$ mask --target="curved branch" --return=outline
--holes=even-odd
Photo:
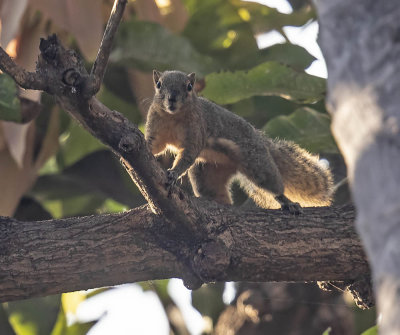
[[[38,73],[34,72],[29,72],[22,68],[18,66],[4,50],[1,46],[0,49],[0,69],[12,77],[18,85],[25,89],[44,90],[46,89],[46,83],[43,77],[41,77]]]
[[[107,65],[112,46],[113,41],[124,11],[127,1],[128,0],[115,0],[113,8],[109,19],[107,23],[103,37],[95,62],[93,65],[90,76],[90,80],[87,85],[86,89],[87,91],[86,95],[90,97],[94,95],[99,91],[104,75]]]
[[[213,238],[223,241],[226,245],[210,243],[210,239],[204,239],[194,246],[182,241],[178,235],[174,241],[164,236],[163,228],[169,225],[167,221],[152,213],[147,205],[121,214],[103,215],[36,222],[22,222],[0,216],[0,301],[7,301],[42,295],[138,281],[178,277],[184,278],[188,271],[176,255],[168,251],[168,243],[176,243],[193,255],[193,265],[199,276],[206,281],[305,281],[328,280],[351,280],[367,275],[369,271],[368,265],[353,226],[354,210],[350,207],[304,209],[306,214],[296,217],[282,214],[279,210],[242,212],[232,207],[225,207],[202,201],[201,205],[211,213],[207,221],[201,222]],[[221,271],[221,263],[228,266]]]
[[[165,187],[167,180],[166,175],[150,152],[143,135],[136,126],[120,113],[112,111],[102,104],[95,98],[86,99],[82,92],[88,77],[82,64],[75,54],[63,48],[55,36],[51,36],[46,40],[41,40],[41,53],[38,64],[39,71],[48,74],[49,85],[52,89],[51,93],[55,96],[58,103],[81,123],[88,131],[113,150],[122,160],[126,169],[148,202],[153,212],[159,215],[164,215],[171,223],[171,229],[168,233],[175,235],[178,230],[181,235],[185,234],[188,239],[195,241],[196,234],[205,235],[202,227],[196,223],[201,214],[188,196],[177,187],[170,198]],[[66,74],[73,80],[66,83]]]

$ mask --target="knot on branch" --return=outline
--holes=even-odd
[[[199,278],[197,276],[190,272],[186,273],[185,272],[182,276],[183,283],[186,288],[190,290],[195,290],[200,288],[204,282]]]
[[[228,268],[230,264],[230,251],[222,241],[212,240],[206,242],[201,245],[193,259],[193,268],[195,272],[199,275],[199,277],[205,281],[213,281],[217,280],[223,276]]]
[[[56,34],[54,34],[50,36],[49,35],[48,39],[41,38],[40,40],[39,49],[43,57],[47,62],[52,63],[55,65],[57,64],[57,58],[59,46],[60,45],[57,37]]]
[[[130,152],[139,150],[138,149],[138,143],[139,139],[135,139],[135,134],[130,134],[128,135],[124,135],[120,140],[118,144],[118,147],[125,152]]]
[[[81,85],[83,81],[83,79],[80,73],[74,69],[72,68],[65,70],[63,74],[62,80],[64,84],[75,87]]]
[[[41,38],[39,48],[41,52],[37,64],[37,73],[46,80],[46,91],[50,94],[61,96],[65,96],[68,92],[75,94],[77,90],[82,91],[89,77],[81,59],[75,51],[71,50],[67,50],[63,47],[55,34],[54,34],[45,39]]]

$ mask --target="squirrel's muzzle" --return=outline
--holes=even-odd
[[[168,109],[173,112],[174,110],[175,112],[177,105],[176,107],[177,103],[177,94],[171,93],[173,94],[168,95]]]

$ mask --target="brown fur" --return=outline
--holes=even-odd
[[[270,140],[243,119],[206,99],[197,97],[193,90],[194,74],[187,75],[177,71],[169,71],[162,73],[154,71],[155,96],[149,111],[146,126],[146,137],[153,154],[161,154],[168,148],[177,154],[171,169],[178,177],[188,172],[195,195],[213,199],[221,203],[231,203],[229,187],[232,177],[238,177],[242,185],[250,196],[263,208],[278,208],[285,203],[299,202],[303,206],[320,206],[329,205],[331,200],[332,179],[329,170],[322,168],[318,162],[318,158],[290,142]]]

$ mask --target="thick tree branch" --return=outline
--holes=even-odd
[[[354,212],[352,207],[305,209],[304,215],[297,217],[283,214],[278,210],[244,212],[229,206],[223,207],[204,201],[200,201],[209,214],[207,220],[201,223],[207,230],[212,240],[205,238],[195,245],[177,238],[173,240],[164,234],[169,228],[169,221],[152,213],[147,205],[121,214],[103,215],[36,222],[20,222],[10,218],[0,217],[0,300],[4,301],[123,283],[176,277],[183,278],[187,275],[185,267],[175,254],[168,251],[168,244],[177,243],[193,257],[193,267],[199,277],[206,282],[211,281],[305,281],[328,280],[353,280],[368,274],[368,265],[353,226]]]

